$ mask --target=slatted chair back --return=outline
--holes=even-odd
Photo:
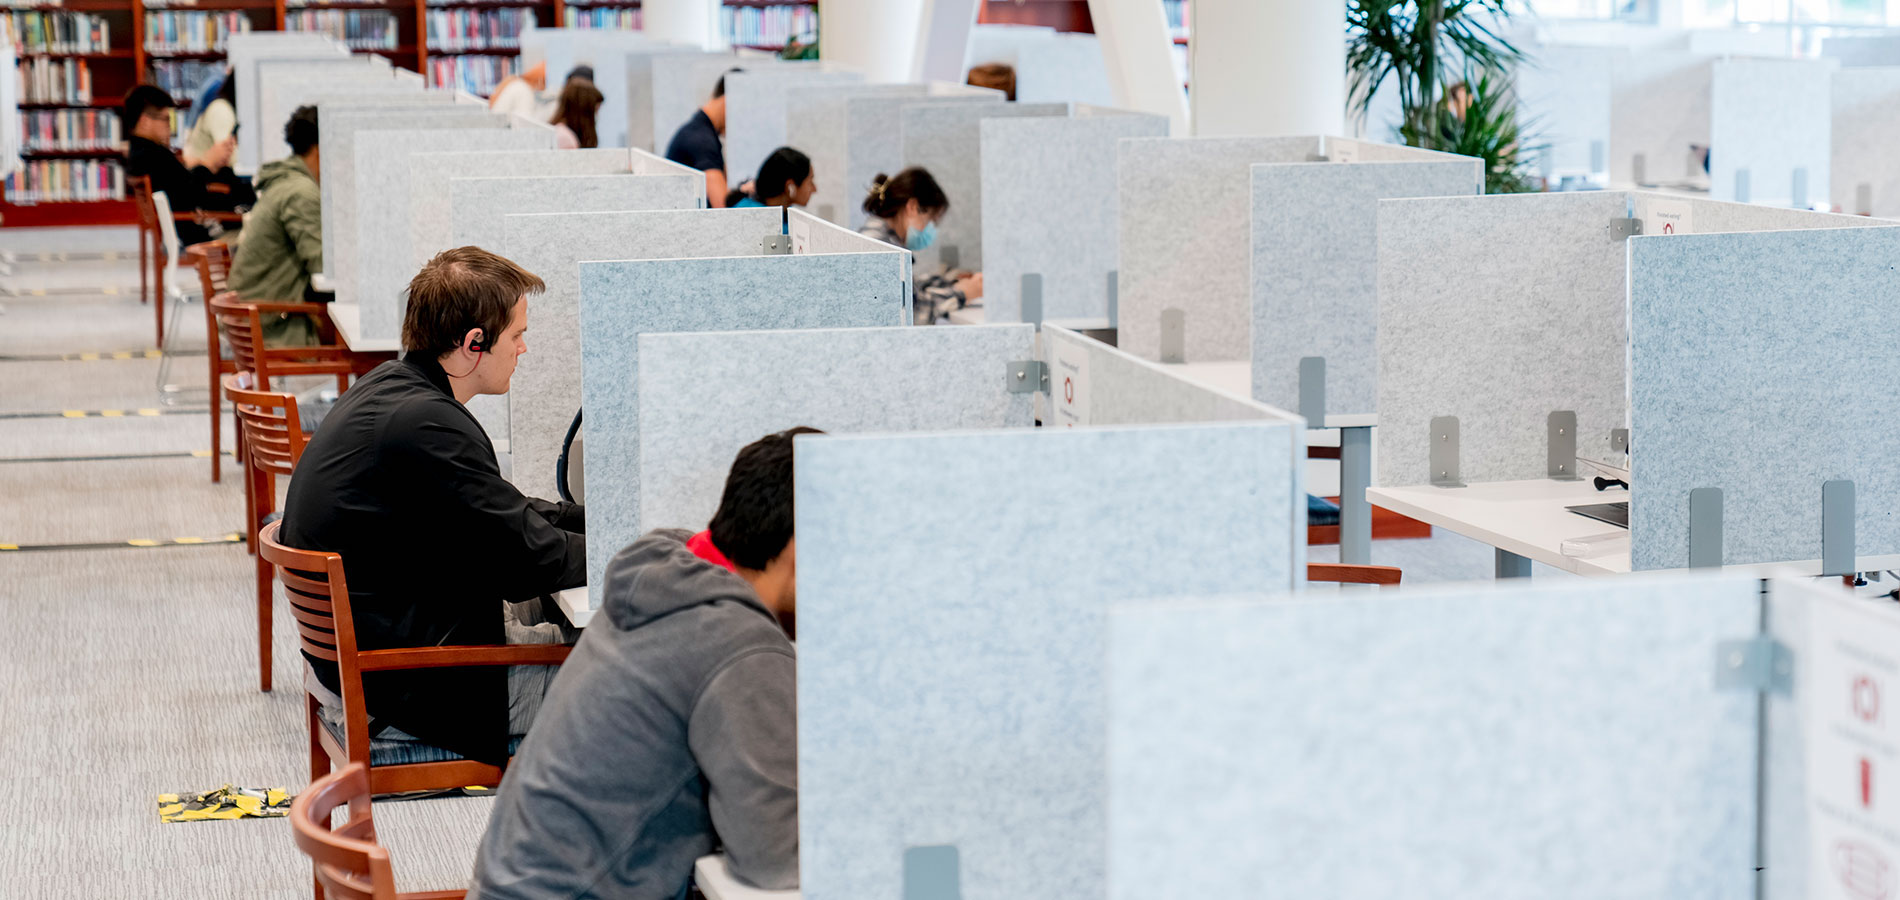
[[[250,465],[273,476],[290,477],[308,442],[301,428],[296,398],[294,394],[244,389],[234,383],[236,379],[226,378],[225,393],[234,403]]]
[[[296,845],[313,863],[318,884],[334,900],[396,900],[393,871],[387,850],[377,843],[373,820],[368,767],[360,763],[349,765],[314,781],[293,800],[290,815]],[[348,807],[348,822],[331,828],[333,811]]]
[[[262,349],[261,326],[254,329],[253,324],[258,318],[255,306],[244,302],[228,290],[208,303],[218,327],[223,343],[231,349],[235,371],[242,373],[251,373],[250,388],[267,391],[270,386],[267,381],[257,377],[258,363],[258,351]]]
[[[366,713],[350,709],[360,695],[360,674],[357,670],[357,646],[348,590],[340,555],[335,552],[302,550],[285,546],[279,541],[280,521],[261,527],[258,537],[260,559],[275,566],[297,626],[300,649],[310,657],[331,662],[338,665],[346,725],[347,746],[367,748],[369,739]]]
[[[215,240],[194,246],[202,251],[197,264],[203,295],[208,298],[213,297],[226,291],[232,256],[230,246],[221,240]]]
[[[198,258],[197,267],[203,295],[207,301],[204,305],[207,338],[208,384],[214,386],[212,402],[213,412],[210,417],[212,481],[221,482],[221,439],[223,402],[216,395],[216,386],[220,384],[224,376],[238,371],[236,360],[224,358],[217,311],[210,301],[225,292],[231,257],[229,246],[220,240],[198,245],[203,252]]]

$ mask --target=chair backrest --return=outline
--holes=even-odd
[[[252,467],[266,472],[287,477],[291,475],[305,448],[306,440],[301,429],[296,396],[292,394],[248,389],[241,384],[239,375],[233,374],[222,378],[225,396],[233,402]]]
[[[156,217],[165,259],[164,278],[163,284],[168,293],[181,294],[176,271],[181,248],[169,199],[164,191],[152,192],[151,198]]]
[[[371,809],[368,769],[363,763],[353,763],[314,781],[293,799],[290,816],[296,847],[312,860],[318,882],[332,900],[393,900],[397,897],[388,851],[377,843]],[[331,828],[332,812],[346,806],[350,815],[346,824]]]
[[[202,251],[197,263],[203,296],[208,299],[226,291],[232,255],[229,245],[221,241],[212,241],[197,245]]]
[[[356,645],[347,586],[340,555],[334,552],[301,550],[283,545],[278,539],[282,523],[280,519],[260,529],[258,552],[264,560],[276,566],[298,628],[300,647],[303,652],[313,657],[338,663],[347,676],[354,673]]]
[[[258,355],[264,346],[261,337],[261,319],[255,306],[244,302],[231,292],[226,292],[215,297],[207,305],[214,317],[223,342],[232,352],[236,371],[252,373],[251,390],[269,390],[267,379],[258,376]]]
[[[127,179],[138,212],[140,229],[157,229],[157,218],[149,176],[133,176]]]

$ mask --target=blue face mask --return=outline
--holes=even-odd
[[[937,235],[937,224],[933,221],[926,224],[922,229],[911,232],[906,239],[906,247],[913,251],[926,249],[933,244]]]

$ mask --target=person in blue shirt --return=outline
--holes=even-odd
[[[775,207],[806,206],[816,189],[815,177],[809,156],[793,148],[780,146],[766,159],[749,188],[738,193],[738,197],[732,205],[738,207]]]
[[[726,206],[728,186],[722,140],[726,123],[725,75],[716,84],[713,95],[671,139],[666,152],[666,159],[703,172],[706,180],[706,195],[709,206],[720,208]],[[726,74],[743,70],[733,69]]]

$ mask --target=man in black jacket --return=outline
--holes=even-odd
[[[125,170],[128,177],[147,176],[155,193],[164,192],[174,212],[190,212],[200,210],[228,212],[250,207],[257,200],[254,192],[227,167],[235,145],[235,135],[215,144],[203,158],[180,158],[170,147],[173,132],[171,116],[176,104],[168,93],[152,85],[139,85],[126,94],[119,113],[128,139]],[[178,221],[176,225],[181,244],[185,246],[210,240],[215,236],[211,230],[195,221]]]
[[[560,636],[523,637],[515,624],[503,625],[507,606],[585,583],[585,544],[582,506],[527,498],[501,476],[490,440],[464,404],[478,394],[504,394],[524,345],[527,295],[543,290],[543,281],[510,261],[478,248],[464,247],[437,254],[411,282],[402,335],[405,358],[380,365],[345,392],[305,450],[289,487],[281,538],[287,545],[342,554],[360,649],[559,641]],[[373,673],[363,679],[373,737],[386,726],[473,759],[500,765],[506,759],[510,735],[524,734],[551,677],[550,667],[482,668]],[[336,690],[335,664],[309,659],[321,682]]]

